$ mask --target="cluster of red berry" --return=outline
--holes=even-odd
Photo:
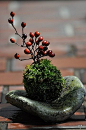
[[[48,56],[53,57],[56,55],[51,51],[53,50],[48,50],[48,45],[51,43],[45,40],[44,41],[42,36],[40,36],[40,32],[38,31],[34,32],[36,33],[30,32],[29,37],[30,35],[30,39],[26,42],[27,34],[24,33],[24,28],[26,27],[26,23],[24,22],[21,23],[22,31],[22,36],[18,33],[13,23],[13,19],[15,15],[14,11],[13,13],[12,11],[10,14],[12,18],[9,18],[8,21],[12,26],[15,30],[16,33],[15,34],[19,35],[22,39],[23,40],[23,44],[21,45],[18,44],[14,41],[16,40],[12,38],[9,40],[13,43],[17,44],[17,45],[22,47],[26,47],[26,49],[24,51],[25,54],[31,54],[31,58],[28,59],[32,59],[35,61],[33,62],[40,60],[38,59],[44,56]],[[17,52],[14,56],[15,58],[21,60],[21,61],[24,60],[29,60],[27,59],[20,59],[20,56]]]

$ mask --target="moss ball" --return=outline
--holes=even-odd
[[[49,102],[47,103],[51,102],[59,97],[64,86],[64,80],[62,76],[61,77],[61,73],[59,69],[58,71],[57,68],[51,64],[50,60],[44,59],[40,60],[40,61],[36,63],[31,65],[27,65],[24,71],[23,78],[23,80],[24,86],[28,95],[28,99],[29,97],[30,99],[39,101],[44,102]]]

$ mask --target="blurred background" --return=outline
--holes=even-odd
[[[19,53],[21,58],[24,58],[29,56],[25,54],[24,53],[24,48],[22,48],[10,42],[10,38],[14,38],[18,44],[22,44],[22,40],[17,35],[16,37],[15,32],[14,30],[8,22],[8,20],[10,17],[10,13],[11,11],[15,12],[14,23],[15,27],[16,27],[19,34],[21,34],[22,33],[21,22],[26,22],[27,26],[25,27],[24,32],[28,35],[27,42],[30,37],[29,36],[30,31],[31,32],[40,31],[41,35],[46,40],[50,41],[49,49],[52,49],[56,56],[54,58],[50,58],[48,57],[57,68],[61,70],[62,76],[73,75],[77,76],[82,81],[85,86],[86,82],[86,1],[1,1],[0,4],[0,87],[0,91],[3,91],[5,96],[5,93],[10,90],[17,89],[23,89],[22,78],[22,73],[26,65],[32,63],[32,61],[21,61],[14,59],[14,55],[15,53]],[[1,102],[5,102],[4,96],[1,95]]]

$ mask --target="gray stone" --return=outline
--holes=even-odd
[[[0,122],[0,130],[7,130],[7,123],[3,122]]]
[[[85,89],[83,85],[79,79],[77,77],[73,76],[66,76],[65,78],[64,76],[66,88],[63,89],[61,94],[59,98],[59,99],[54,100],[53,102],[49,104],[45,103],[32,100],[27,97],[27,95],[26,91],[20,90],[12,91],[8,93],[7,92],[6,99],[7,101],[13,105],[14,105],[20,108],[28,113],[30,113],[34,115],[36,115],[43,119],[44,121],[49,122],[58,122],[66,120],[68,118],[73,115],[74,112],[81,106],[83,101],[84,101],[85,91]]]

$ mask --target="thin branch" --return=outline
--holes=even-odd
[[[32,58],[25,59],[21,59],[19,58],[20,61],[32,59]]]
[[[12,25],[13,29],[14,27],[15,33],[15,34],[22,38],[22,40],[23,44],[21,45],[17,44],[19,43],[14,43],[21,47],[27,47],[31,52],[31,58],[25,59],[21,59],[19,58],[20,61],[29,60],[29,59],[33,59],[34,62],[32,64],[36,63],[37,62],[38,62],[41,57],[48,56],[46,53],[46,55],[42,55],[40,52],[38,46],[39,48],[39,44],[36,44],[37,37],[36,39],[36,36],[34,40],[32,37],[33,42],[31,48],[26,46],[25,39],[23,37],[24,32],[24,28],[22,26],[22,37],[17,31],[17,30],[13,24]]]
[[[17,43],[14,43],[16,44],[21,47],[22,46]]]
[[[49,56],[47,54],[46,55],[42,55],[40,56],[39,54],[39,58],[46,56]]]
[[[19,45],[18,43],[14,43],[21,47],[27,47],[23,45]]]
[[[22,26],[22,34],[24,34],[24,28]]]
[[[15,34],[21,37],[22,39],[22,37],[17,31],[14,25],[12,23],[12,26],[14,29],[16,33]]]

